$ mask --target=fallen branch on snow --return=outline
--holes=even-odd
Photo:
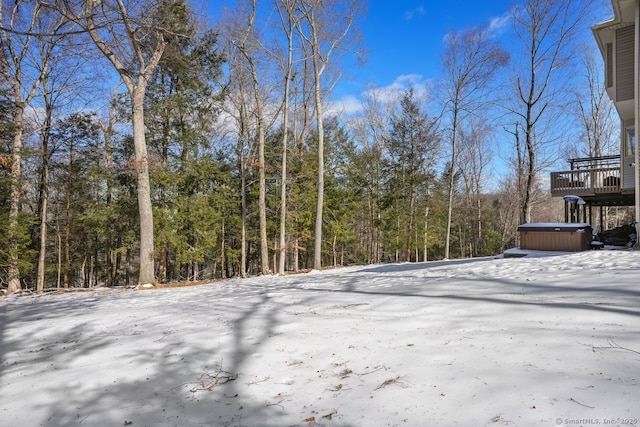
[[[194,387],[190,389],[190,392],[195,393],[199,391],[211,391],[215,387],[233,381],[237,379],[237,375],[223,370],[220,366],[213,375],[207,372],[203,373]]]
[[[584,404],[572,398],[570,398],[570,401],[574,402],[580,405],[581,406],[592,409],[595,409],[595,407]]]
[[[594,353],[597,350],[613,349],[622,350],[628,351],[633,353],[640,354],[640,351],[639,351],[624,347],[618,344],[611,338],[608,339],[609,346],[598,346],[592,345],[594,344],[589,345]],[[585,344],[583,345],[587,345],[589,344]]]
[[[407,388],[409,386],[401,381],[400,382],[401,376],[396,376],[396,377],[389,379],[385,381],[374,390],[378,390],[392,384],[396,384],[403,388]]]

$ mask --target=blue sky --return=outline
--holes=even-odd
[[[356,108],[357,98],[366,90],[367,86],[404,88],[410,83],[415,86],[439,77],[441,72],[441,54],[445,35],[452,30],[462,30],[471,26],[492,28],[508,50],[511,23],[508,17],[510,9],[520,0],[368,0],[368,11],[362,22],[361,30],[364,36],[364,47],[368,51],[364,67],[355,66],[355,60],[347,60],[340,65],[344,72],[343,77],[335,88],[333,100],[343,99],[347,110]],[[204,6],[213,21],[219,21],[224,6],[234,8],[237,2],[230,0],[191,0],[197,5]],[[602,20],[611,17],[610,0],[589,0],[603,12]],[[583,29],[590,34],[589,26],[598,22],[591,22]],[[270,0],[260,0],[258,4],[267,5]]]
[[[489,1],[467,0],[423,1],[402,0],[398,1],[372,0],[369,4],[369,8],[362,30],[365,36],[365,45],[369,52],[368,59],[365,67],[356,71],[357,82],[367,82],[382,86],[389,85],[402,75],[419,75],[426,79],[436,77],[440,71],[440,57],[443,39],[448,32],[473,26],[508,25],[506,18],[512,0],[493,0]]]
[[[368,10],[361,28],[368,53],[365,66],[361,68],[345,64],[347,74],[338,87],[342,95],[350,94],[355,96],[364,89],[368,83],[381,87],[391,86],[398,78],[405,76],[428,79],[436,77],[439,72],[442,41],[447,32],[472,26],[487,26],[498,23],[504,25],[512,0],[368,0]],[[231,0],[193,0],[195,4],[206,9],[215,22],[219,20],[224,6],[232,8],[237,4]]]
[[[362,109],[362,95],[372,86],[382,90],[389,89],[402,90],[412,85],[419,92],[441,76],[442,68],[441,56],[445,37],[449,32],[463,30],[468,27],[489,27],[506,50],[511,51],[513,41],[512,24],[509,17],[511,8],[524,1],[517,0],[368,0],[368,10],[360,28],[364,38],[364,47],[368,52],[364,66],[358,67],[354,58],[347,59],[339,65],[343,72],[343,77],[335,87],[328,110],[337,113],[354,113]],[[586,49],[598,50],[590,30],[591,26],[612,16],[611,0],[587,0],[594,10],[581,29],[581,38],[587,42]],[[237,2],[230,0],[192,0],[205,6],[214,21],[220,20],[223,5],[233,8]],[[265,6],[271,1],[262,0],[258,3]]]
[[[412,0],[388,1],[380,0],[371,0],[361,30],[364,35],[365,48],[369,51],[364,67],[349,67],[347,74],[338,85],[334,97],[347,112],[357,110],[359,105],[358,98],[368,85],[384,88],[402,89],[412,85],[418,87],[432,79],[438,78],[441,72],[441,54],[445,35],[454,30],[461,30],[471,26],[493,27],[497,36],[509,30],[508,14],[513,0],[494,0],[488,1],[466,0],[428,1]]]

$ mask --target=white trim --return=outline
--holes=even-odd
[[[635,219],[636,235],[640,235],[640,154],[640,150],[637,146],[638,142],[638,130],[640,130],[640,86],[639,82],[640,72],[640,59],[639,55],[640,45],[640,0],[635,0],[635,21],[634,54],[634,87],[635,85],[634,107],[636,142],[634,161],[634,168],[635,186],[634,190],[635,196]]]

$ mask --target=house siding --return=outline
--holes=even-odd
[[[616,31],[616,65],[615,69],[616,79],[616,102],[634,99],[634,95],[634,26],[628,26]]]

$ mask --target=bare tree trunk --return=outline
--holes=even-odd
[[[427,206],[425,210],[424,223],[424,229],[423,248],[424,252],[423,257],[423,261],[426,262],[428,261],[428,221],[429,207]]]
[[[269,253],[267,233],[266,206],[266,182],[265,159],[265,132],[266,134],[262,97],[261,99],[259,80],[257,67],[249,45],[248,40],[254,28],[257,10],[257,4],[256,0],[251,0],[251,9],[247,24],[240,37],[241,40],[233,43],[246,60],[251,78],[253,89],[253,96],[255,103],[255,110],[254,114],[256,119],[258,146],[259,191],[259,202],[258,200],[259,217],[260,252],[261,256],[261,273],[266,275],[271,273],[269,265]]]
[[[45,111],[45,121],[43,125],[41,140],[41,159],[42,163],[41,168],[39,212],[40,223],[39,250],[37,268],[36,291],[40,292],[44,291],[47,232],[48,201],[49,169],[49,140],[52,121],[53,107],[51,103],[50,93],[47,86],[47,79],[43,79]]]
[[[241,249],[240,272],[240,277],[244,278],[247,274],[247,240],[246,235],[247,213],[246,186],[246,170],[243,163],[244,159],[242,146],[239,150],[241,154],[240,157],[241,191]]]
[[[81,287],[86,287],[87,280],[86,269],[86,264],[87,260],[86,255],[83,259],[83,261],[81,267],[80,276],[81,282]]]
[[[287,250],[286,237],[287,199],[287,154],[288,148],[290,87],[293,71],[293,34],[294,26],[297,21],[294,17],[295,9],[295,1],[282,1],[285,11],[286,16],[281,16],[284,29],[286,33],[287,41],[287,54],[284,90],[283,115],[282,159],[281,166],[281,199],[279,253],[280,254],[277,272],[282,276],[285,272]]]
[[[71,259],[70,243],[71,237],[71,200],[70,189],[68,188],[65,195],[66,202],[65,203],[65,219],[64,242],[64,261],[63,284],[63,288],[69,288],[70,279]]]
[[[5,65],[3,76],[7,76],[11,82],[7,94],[12,105],[14,134],[12,144],[9,199],[7,263],[8,294],[21,290],[21,282],[19,266],[21,245],[20,240],[19,219],[21,200],[23,191],[22,174],[22,155],[24,131],[24,116],[25,110],[36,94],[36,90],[40,87],[43,77],[48,73],[53,43],[48,43],[39,58],[34,60],[41,61],[36,65],[37,71],[27,83],[27,78],[23,72],[24,60],[30,55],[30,45],[34,38],[33,33],[42,23],[41,6],[40,2],[14,2],[14,4],[3,4],[0,0],[0,44],[4,53]],[[51,22],[52,26],[47,28],[47,32],[56,33],[62,26],[62,22]],[[8,19],[3,18],[5,13],[9,14]],[[9,25],[9,29],[4,27],[5,23]]]
[[[88,287],[91,288],[93,287],[94,281],[94,270],[95,258],[92,256],[90,256],[90,266],[89,270]]]
[[[226,278],[226,246],[225,225],[224,214],[223,217],[221,227],[221,276],[222,278]]]
[[[144,112],[144,97],[146,81],[140,76],[136,90],[132,94],[132,114],[134,143],[136,158],[137,185],[138,205],[140,221],[140,259],[139,284],[155,284],[154,253],[154,239],[153,212],[151,200],[151,192],[149,172],[149,162],[145,137]]]
[[[332,242],[332,248],[333,262],[333,266],[334,268],[337,267],[337,234],[334,234]]]
[[[266,209],[266,184],[265,161],[265,132],[264,125],[260,117],[258,120],[258,156],[259,178],[259,221],[261,248],[261,273],[266,275],[271,273],[269,266],[269,256],[267,232]],[[259,113],[259,115],[262,115],[261,109]],[[255,96],[259,96],[257,91]]]
[[[458,115],[459,111],[459,107],[456,100],[454,103],[453,112],[453,124],[451,146],[450,170],[448,186],[448,195],[447,218],[444,258],[448,259],[450,255],[451,225],[452,225],[453,200],[455,181],[455,169],[457,150],[456,140],[457,140]]]
[[[318,148],[317,147],[318,161],[317,190],[316,219],[315,226],[314,257],[314,269],[322,269],[322,239],[323,217],[324,191],[324,144],[323,113],[320,86],[320,77],[319,70],[315,71],[315,93],[316,113]],[[314,59],[314,68],[316,68],[316,62]]]
[[[58,229],[57,239],[58,256],[57,273],[56,288],[60,290],[61,284],[62,262],[62,239]]]
[[[515,76],[515,96],[520,105],[513,111],[524,133],[524,146],[526,150],[527,162],[525,173],[524,193],[521,202],[521,220],[526,223],[530,222],[537,174],[549,159],[545,159],[543,148],[556,141],[543,139],[548,135],[554,122],[552,108],[564,101],[560,98],[567,94],[565,86],[569,75],[565,70],[569,70],[572,62],[576,55],[575,45],[572,41],[587,14],[589,2],[580,2],[572,0],[525,0],[520,13],[513,15],[513,22],[516,39],[523,43],[522,52],[527,57],[527,62],[522,64]],[[540,120],[547,116],[550,120]]]
[[[322,269],[322,239],[324,192],[324,143],[323,110],[321,87],[321,78],[330,60],[332,53],[348,34],[358,11],[357,4],[352,2],[344,4],[347,13],[340,17],[340,22],[345,22],[343,27],[335,28],[333,33],[326,31],[333,24],[329,21],[338,17],[327,14],[323,15],[325,4],[321,2],[313,2],[309,5],[302,2],[301,9],[304,13],[304,17],[309,26],[310,34],[305,34],[298,25],[300,35],[311,49],[314,78],[314,98],[318,145],[317,149],[318,161],[316,216],[314,236],[314,269]],[[324,29],[326,33],[320,34],[319,28]]]
[[[411,180],[410,208],[410,218],[409,231],[408,233],[411,237],[411,241],[409,245],[409,249],[411,252],[415,252],[415,262],[419,262],[418,251],[418,242],[417,235],[418,229],[417,224],[418,222],[416,216],[416,206],[417,202],[416,197],[416,193],[413,182],[413,177]]]
[[[23,116],[24,112],[24,106],[20,103],[16,103],[14,115],[14,121],[15,131],[12,150],[10,203],[9,210],[9,226],[8,231],[9,251],[7,271],[8,275],[8,293],[12,293],[21,289],[18,252],[19,248],[17,231],[18,229],[18,218],[20,206],[22,173],[21,169],[22,155]],[[19,86],[16,91],[19,95]]]
[[[536,167],[536,150],[534,147],[533,135],[535,124],[533,117],[533,100],[535,96],[536,80],[536,75],[534,62],[536,58],[532,53],[531,58],[531,69],[529,93],[526,103],[525,126],[525,145],[528,158],[526,175],[526,182],[524,190],[524,196],[522,204],[522,217],[523,223],[531,223],[532,196],[534,185]]]
[[[101,121],[100,125],[103,135],[105,151],[105,160],[107,177],[105,185],[106,185],[105,203],[108,208],[112,202],[112,186],[113,158],[111,139],[115,122],[115,113],[117,106],[117,100],[115,91],[112,96],[108,114],[107,123]],[[113,286],[117,270],[116,269],[115,251],[112,249],[113,243],[109,232],[106,239],[105,250],[107,257],[106,263],[107,265],[107,278],[106,282],[107,286]]]
[[[138,284],[155,284],[153,211],[152,211],[148,156],[145,135],[144,112],[144,100],[147,83],[158,65],[164,53],[167,43],[161,30],[155,27],[144,29],[148,31],[144,44],[140,41],[139,33],[141,22],[130,16],[124,0],[115,0],[111,4],[124,28],[124,34],[119,35],[131,46],[129,58],[124,54],[120,54],[108,43],[120,43],[120,39],[104,41],[97,29],[102,22],[97,24],[95,20],[102,17],[105,10],[98,7],[102,2],[89,2],[82,11],[74,10],[74,5],[66,2],[56,1],[56,9],[66,17],[83,27],[88,33],[95,45],[111,63],[127,88],[131,99],[133,135],[137,177],[137,188],[140,228],[140,264]],[[106,26],[114,25],[114,22],[106,22]]]
[[[174,264],[173,270],[173,274],[174,280],[181,281],[182,281],[182,263],[178,260],[176,260]]]
[[[278,242],[276,241],[274,242],[273,255],[272,265],[273,267],[273,271],[277,271],[278,265],[278,256],[280,252],[278,246]]]
[[[477,231],[476,238],[477,236],[476,245],[476,252],[478,252],[478,248],[482,241],[483,236],[482,215],[482,202],[481,197],[480,188],[478,188],[478,192],[476,194],[476,200],[477,218],[476,216],[477,224]]]
[[[516,190],[518,198],[520,211],[519,214],[519,223],[521,224],[525,223],[524,196],[525,186],[524,188],[525,171],[524,156],[522,150],[519,126],[517,123],[514,131],[516,150],[516,163],[517,161],[516,169],[517,173],[516,180]]]
[[[48,187],[49,175],[48,160],[42,165],[41,192],[40,225],[40,240],[37,273],[36,291],[40,292],[44,291],[45,277],[46,243],[47,239],[47,226],[48,204]]]

